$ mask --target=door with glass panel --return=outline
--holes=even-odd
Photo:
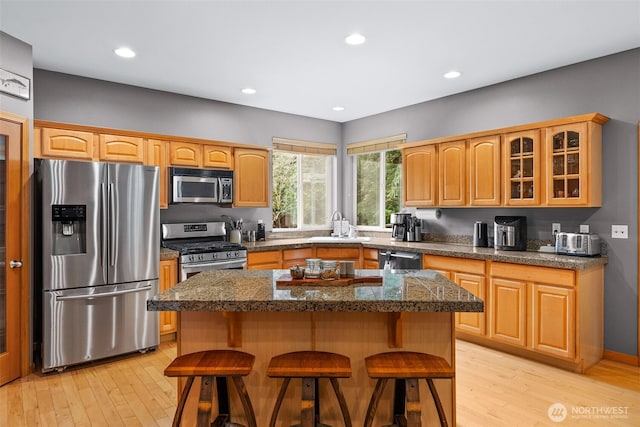
[[[6,119],[5,114],[0,113],[0,266],[0,386],[20,376],[21,351],[20,333],[21,329],[20,318],[20,292],[24,285],[22,281],[21,237],[20,233],[22,216],[21,193],[22,164],[21,160],[23,123],[19,123]]]

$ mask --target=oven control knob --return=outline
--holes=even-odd
[[[201,261],[205,260],[204,259],[204,255],[203,254],[199,254],[198,256],[198,260]]]

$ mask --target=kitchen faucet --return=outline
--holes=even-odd
[[[332,214],[330,221],[331,221],[331,226],[335,231],[335,227],[334,225],[336,220],[335,218],[337,214],[338,218],[337,221],[340,221],[340,225],[338,235],[337,237],[343,237],[347,236],[347,232],[343,232],[342,225],[343,216],[339,210],[335,210]]]

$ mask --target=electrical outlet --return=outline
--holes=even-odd
[[[581,234],[582,233],[588,233],[590,232],[590,228],[588,224],[581,224],[579,228]]]
[[[561,224],[559,223],[552,223],[552,234],[555,238],[555,235],[561,231]]]
[[[617,239],[628,239],[628,225],[612,225],[612,238]]]

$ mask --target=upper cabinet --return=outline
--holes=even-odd
[[[144,142],[143,138],[137,137],[103,134],[99,134],[99,160],[117,162],[144,163]]]
[[[597,113],[592,113],[542,122],[406,144],[403,148],[403,191],[405,207],[445,206],[578,207],[592,207],[601,206],[602,156],[602,126],[609,119]],[[432,191],[437,182],[437,197]]]
[[[269,150],[254,149],[236,148],[234,152],[235,175],[234,184],[234,207],[269,207],[269,175],[270,171],[269,162]]]
[[[203,167],[209,168],[232,169],[234,165],[232,150],[230,146],[203,145]]]
[[[601,126],[593,122],[583,122],[546,128],[545,148],[546,152],[546,174],[547,183],[546,204],[553,205],[600,206],[602,200],[601,187],[602,169],[601,146]]]
[[[202,144],[183,142],[170,141],[170,165],[174,166],[203,167],[202,156]]]
[[[536,129],[506,134],[504,138],[503,151],[503,167],[504,183],[505,205],[510,206],[539,206],[541,202],[541,192],[543,188],[541,182],[540,162],[541,152],[540,131]]]
[[[90,132],[72,130],[49,128],[43,128],[40,133],[41,137],[41,141],[37,141],[34,145],[35,156],[47,158],[60,158],[84,160],[93,160],[95,155],[94,152],[96,144],[94,133]]]
[[[155,139],[149,139],[147,142],[147,164],[157,166],[159,167],[160,186],[159,197],[159,202],[160,208],[168,208],[168,170],[167,166],[168,152],[168,143],[169,142]]]
[[[500,136],[496,135],[484,137],[472,139],[468,141],[469,178],[469,202],[471,206],[496,206],[501,204],[500,179],[500,157],[501,141]]]
[[[435,206],[437,203],[437,172],[438,168],[437,161],[436,144],[408,148],[403,151],[403,193],[406,206],[424,207]]]

